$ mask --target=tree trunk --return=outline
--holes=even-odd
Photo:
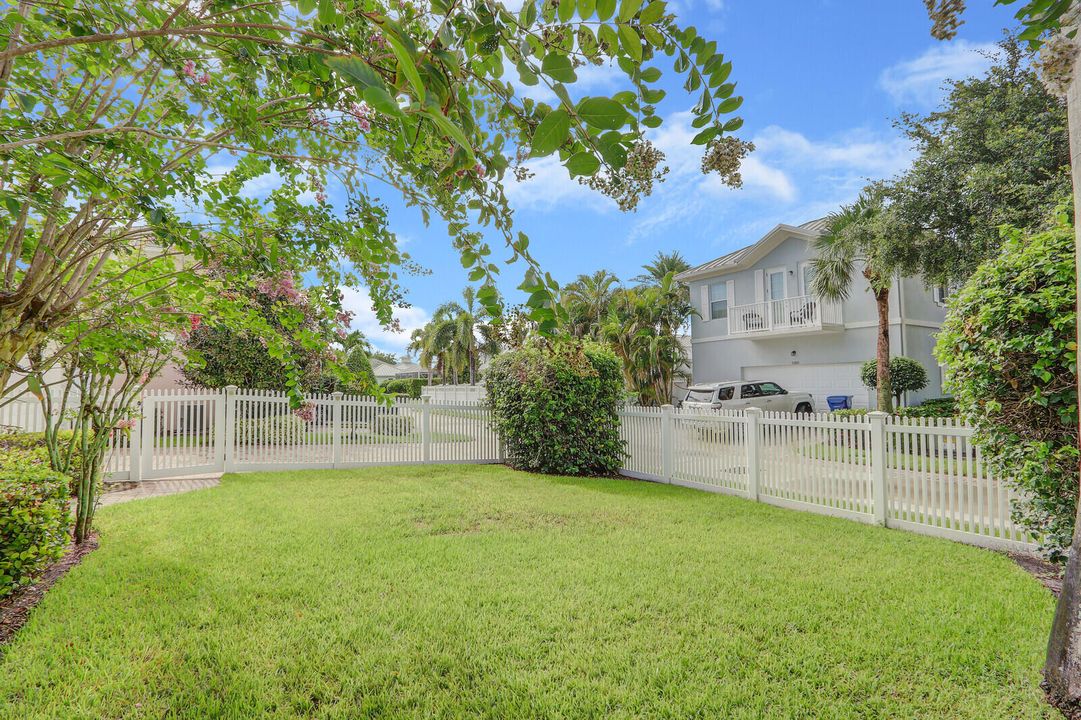
[[[470,351],[469,356],[469,371],[470,385],[475,387],[475,366],[476,364],[475,351]]]
[[[878,331],[876,351],[876,370],[877,400],[878,410],[889,413],[893,411],[893,397],[889,366],[890,356],[889,313],[889,287],[874,291],[877,306],[878,324]]]
[[[1068,718],[1081,718],[1081,516],[1075,513],[1075,526],[1061,591],[1057,604],[1048,644],[1043,685],[1050,703],[1060,709]],[[1075,242],[1075,273],[1081,282],[1081,165],[1081,71],[1081,64],[1075,57],[1072,81],[1067,91],[1067,99],[1074,208]],[[1081,325],[1078,325],[1078,340],[1081,344]]]

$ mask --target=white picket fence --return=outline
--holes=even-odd
[[[1010,519],[1014,490],[988,470],[972,440],[973,431],[951,419],[905,419],[874,412],[862,417],[768,413],[755,409],[740,411],[687,412],[669,407],[661,408],[635,408],[622,411],[621,433],[629,455],[622,472],[628,476],[743,496],[761,502],[888,526],[999,549],[1031,550],[1036,547],[1031,538]]]
[[[1036,544],[1010,518],[1015,492],[987,468],[972,440],[972,430],[949,419],[902,419],[875,412],[861,417],[767,413],[760,410],[695,412],[666,408],[626,408],[619,413],[627,455],[621,472],[627,476],[742,496],[761,502],[888,526],[1000,549],[1032,550]],[[143,480],[211,472],[357,467],[371,465],[502,462],[503,451],[483,401],[398,400],[389,406],[370,398],[334,394],[310,396],[302,414],[294,413],[284,393],[230,389],[222,391],[152,391],[145,393],[134,430],[113,430],[106,470],[112,480]],[[0,417],[18,421],[25,430],[40,430],[40,419],[27,405]]]
[[[331,468],[420,463],[489,463],[502,461],[501,447],[497,434],[491,429],[487,406],[476,403],[397,399],[391,406],[367,397],[346,396],[341,393],[308,396],[304,409],[295,413],[284,393],[228,388],[222,391],[152,390],[143,395],[137,425],[109,456],[110,481],[143,480],[213,472]]]

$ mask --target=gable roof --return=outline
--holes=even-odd
[[[786,239],[793,235],[811,239],[820,235],[825,231],[829,221],[828,216],[809,221],[797,226],[782,224],[776,226],[755,243],[690,269],[675,276],[676,281],[685,283],[692,280],[721,275],[750,266],[770,252]]]

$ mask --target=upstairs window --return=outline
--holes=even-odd
[[[721,282],[711,283],[709,287],[710,307],[710,315],[709,319],[713,320],[720,319],[726,319],[728,315],[727,282]]]

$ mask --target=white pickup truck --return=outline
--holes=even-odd
[[[680,407],[690,410],[706,410],[715,409],[738,410],[755,407],[771,411],[801,413],[812,413],[814,409],[814,402],[811,394],[798,392],[791,393],[773,382],[763,381],[730,381],[726,382],[699,384],[689,387],[686,397]]]

